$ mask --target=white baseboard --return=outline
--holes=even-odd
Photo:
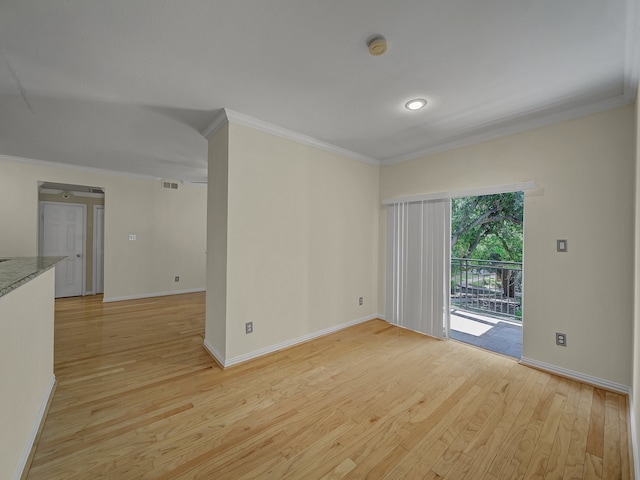
[[[15,480],[20,480],[24,474],[25,467],[26,467],[33,449],[35,446],[35,442],[42,425],[45,420],[45,416],[56,382],[56,378],[54,374],[52,374],[48,387],[43,398],[27,442],[26,444],[15,475]]]
[[[227,359],[223,357],[205,340],[204,345],[207,350],[224,368],[239,364],[281,350],[318,338],[373,319],[380,318],[376,313],[368,316],[363,317],[341,324],[308,334],[292,339],[273,345]]]
[[[540,369],[598,387],[628,395],[629,401],[629,417],[633,459],[635,476],[635,480],[640,480],[640,457],[638,453],[638,440],[635,422],[635,415],[633,407],[632,389],[628,386],[596,377],[549,364],[525,357],[522,357],[520,361],[521,364]]]
[[[522,357],[520,363],[524,365],[534,367],[543,370],[598,387],[600,387],[612,391],[628,395],[631,395],[631,387],[621,384],[589,375],[542,362],[526,357]]]
[[[225,364],[224,360],[224,356],[219,353],[210,343],[206,338],[203,343],[203,346],[208,353],[213,357],[218,364],[224,368]]]
[[[119,301],[139,299],[173,295],[181,294],[202,292],[205,291],[205,288],[198,288],[194,289],[178,290],[174,291],[160,292],[141,294],[128,296],[108,297],[103,298],[103,303]]]

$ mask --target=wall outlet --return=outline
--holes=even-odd
[[[247,334],[251,334],[253,331],[253,322],[248,322],[246,323],[245,324],[245,333]]]
[[[562,346],[566,347],[566,334],[562,333],[556,333],[556,345]]]
[[[557,240],[557,252],[568,252],[568,243],[566,239],[561,239]]]
[[[363,297],[359,297],[359,305],[362,306],[363,304]]]
[[[179,276],[175,276],[175,277],[174,281],[177,282],[179,282],[180,281],[180,277]]]
[[[129,240],[131,241],[135,241],[136,239],[136,234],[129,234]]]

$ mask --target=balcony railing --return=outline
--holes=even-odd
[[[451,307],[495,316],[506,317],[516,320],[521,320],[522,314],[522,263],[458,258],[451,258]]]

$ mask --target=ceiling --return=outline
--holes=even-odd
[[[219,0],[0,0],[0,151],[2,155],[188,181],[206,181],[208,127],[224,108],[260,123],[315,139],[372,163],[385,164],[633,102],[640,68],[639,0],[314,0],[227,1]],[[388,52],[376,58],[368,54],[367,41],[376,33],[388,39]],[[405,102],[415,96],[429,100],[427,107],[414,113],[404,109]]]

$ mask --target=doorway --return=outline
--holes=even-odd
[[[88,295],[102,293],[104,289],[104,230],[105,194],[104,189],[100,187],[44,182],[40,182],[38,191],[39,199],[39,255],[68,257],[56,269],[56,298],[62,297]]]
[[[385,318],[387,322],[440,338],[452,338],[516,358],[522,357],[523,289],[522,263],[523,259],[524,191],[535,188],[535,183],[531,181],[453,192],[431,193],[383,200],[387,212],[386,233]],[[464,208],[450,207],[453,202],[461,203]],[[492,348],[495,343],[499,343],[499,349]],[[465,221],[469,228],[460,227]],[[515,342],[511,337],[516,331]],[[482,252],[483,257],[474,258]]]
[[[456,198],[452,199],[451,274],[451,307],[450,334],[453,339],[519,359],[522,355],[522,330],[523,304],[522,300],[524,200],[524,191]]]

